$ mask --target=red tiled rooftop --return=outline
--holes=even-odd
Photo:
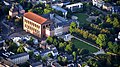
[[[42,24],[46,22],[47,20],[47,19],[34,13],[32,12],[28,12],[24,14],[24,18],[25,17],[31,20],[40,24]]]

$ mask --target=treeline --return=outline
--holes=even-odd
[[[97,38],[98,37],[94,34],[88,32],[88,31],[81,29],[76,28],[76,31],[75,32],[83,37],[83,38],[88,39],[92,39],[94,42]]]
[[[98,30],[100,34],[101,33],[109,33],[111,32],[107,29],[100,28],[98,25],[94,24],[91,23],[90,26],[91,27],[94,29]]]

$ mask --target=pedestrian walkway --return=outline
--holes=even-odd
[[[83,40],[71,35],[72,37],[83,42],[87,43],[87,44],[96,48],[100,50],[99,51],[92,54],[98,55],[99,54],[105,54],[105,51],[104,50],[99,48],[99,47],[94,46],[94,45],[87,42]]]
[[[92,53],[96,55],[101,54],[105,54],[104,50],[103,49],[99,49],[101,50],[95,53]]]
[[[101,49],[98,47],[94,46],[94,45],[87,42],[74,36],[72,37],[74,38],[81,41],[86,43],[91,46],[96,47],[94,48]],[[71,34],[71,36],[72,36],[72,35]]]

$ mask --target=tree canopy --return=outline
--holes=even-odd
[[[77,24],[74,22],[73,21],[70,25],[69,32],[70,30],[70,34],[71,33],[75,32],[76,27],[77,29]]]
[[[107,41],[107,37],[106,34],[99,34],[97,38],[96,43],[99,44],[100,47],[106,46]]]

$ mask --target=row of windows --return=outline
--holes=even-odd
[[[34,28],[25,24],[25,27],[30,30],[36,32],[37,32],[39,31]]]
[[[29,21],[25,20],[26,23],[38,28],[39,28],[39,25],[37,25]]]
[[[49,26],[51,25],[49,23],[48,25],[44,25],[43,28],[44,29]]]

